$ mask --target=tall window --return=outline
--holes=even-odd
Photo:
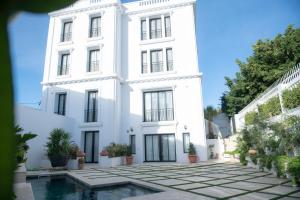
[[[190,133],[183,133],[183,149],[184,153],[188,153],[189,152],[190,138]]]
[[[66,93],[60,93],[56,95],[56,104],[55,113],[61,115],[65,115],[66,101]]]
[[[63,53],[65,54],[61,54],[60,57],[60,63],[58,67],[58,73],[56,74],[61,75],[67,75],[69,72],[69,60],[70,54],[68,53]]]
[[[151,72],[162,72],[163,70],[163,51],[161,50],[154,50],[152,51],[151,52]]]
[[[98,16],[96,17],[92,17],[90,23],[90,37],[96,37],[100,36],[101,26],[100,28],[101,18],[102,17]]]
[[[144,95],[144,120],[145,122],[158,121],[170,121],[174,119],[173,108],[173,96],[172,91],[157,91],[155,92],[145,92]]]
[[[89,53],[88,71],[88,72],[92,72],[99,71],[99,54],[100,50],[98,49],[93,49],[95,50],[90,50]]]
[[[85,112],[85,122],[97,122],[97,114],[98,116],[97,107],[98,103],[97,101],[98,91],[89,91],[87,96],[88,96],[87,100],[87,104]]]
[[[161,38],[162,36],[162,31],[161,18],[156,18],[154,19],[150,19],[150,39]]]
[[[135,135],[130,135],[130,139],[129,143],[131,147],[132,153],[133,154],[137,153],[136,152],[136,140],[135,142],[136,138]]]
[[[141,69],[142,73],[147,73],[147,52],[146,51],[142,51],[141,54]]]
[[[166,48],[166,53],[167,67],[167,71],[172,71],[173,69],[173,57],[172,48],[168,48],[167,50]]]
[[[146,22],[146,20],[141,20],[141,40],[146,40],[147,38]]]
[[[68,22],[64,22],[63,25],[61,40],[62,42],[69,41],[72,39],[72,23],[73,25],[72,21],[66,21]]]
[[[165,19],[165,37],[170,37],[171,35],[171,27],[170,16],[166,16]]]

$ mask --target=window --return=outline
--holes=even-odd
[[[146,22],[146,20],[141,20],[141,40],[146,40],[147,38]]]
[[[101,20],[100,22],[101,18],[102,17],[98,16],[96,17],[92,17],[90,23],[90,35],[88,36],[92,37],[96,37],[100,36],[101,30],[100,26]]]
[[[133,154],[137,153],[136,152],[136,143],[135,139],[136,139],[135,135],[130,135],[130,139],[129,143],[131,147],[132,153]]]
[[[168,48],[167,50],[166,48],[166,53],[167,67],[167,71],[172,71],[173,69],[173,57],[172,48]]]
[[[188,153],[189,152],[190,138],[190,133],[183,133],[183,151],[184,153]]]
[[[141,69],[142,73],[147,73],[147,52],[146,51],[142,51],[141,56],[141,66],[142,64]]]
[[[166,16],[165,19],[165,37],[170,37],[171,35],[171,27],[170,16]]]
[[[64,22],[63,25],[61,40],[62,42],[69,41],[72,39],[72,21],[66,21],[68,22]]]
[[[173,96],[172,91],[157,91],[155,92],[145,92],[144,95],[144,120],[145,122],[158,121],[170,121],[174,119],[173,110]]]
[[[85,112],[85,122],[97,122],[97,101],[98,91],[89,91],[87,94],[87,104]]]
[[[163,51],[161,50],[154,50],[152,51],[151,52],[151,72],[162,72],[163,70]]]
[[[69,60],[70,54],[68,53],[63,53],[65,54],[61,54],[60,57],[60,63],[58,69],[58,73],[56,74],[61,75],[67,75],[69,72]]]
[[[162,31],[161,18],[156,18],[154,19],[150,19],[150,39],[161,38],[162,36]]]
[[[95,50],[90,50],[89,53],[88,71],[88,72],[92,72],[99,71],[99,54],[100,50],[98,49],[93,49]]]
[[[56,95],[56,104],[55,113],[61,115],[65,115],[66,101],[66,93],[60,93]]]

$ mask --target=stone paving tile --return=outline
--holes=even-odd
[[[209,186],[209,185],[201,183],[190,183],[192,184],[177,185],[172,187],[184,190],[188,190],[192,189],[205,187]]]
[[[243,176],[230,177],[226,179],[232,180],[241,181],[242,180],[253,179],[254,177],[246,175],[241,175]]]
[[[223,178],[227,178],[232,177],[235,175],[231,175],[225,174],[217,173],[215,174],[211,174],[203,175],[203,176],[215,178],[221,178],[219,179]]]
[[[283,197],[278,199],[282,200],[299,200],[299,198],[295,197]]]
[[[250,193],[243,195],[232,198],[229,199],[232,200],[269,200],[279,196],[272,194],[268,194],[256,192],[252,192],[254,193]]]
[[[250,176],[254,176],[259,177],[270,175],[270,173],[262,172],[257,172],[253,173],[249,173]]]
[[[213,185],[218,185],[226,183],[235,182],[233,180],[219,179],[215,180],[207,181],[203,182],[205,183]]]
[[[177,179],[188,181],[197,182],[201,182],[211,180],[213,180],[213,178],[207,177],[194,176],[190,176],[190,177],[179,178]]]
[[[146,175],[141,174],[140,175],[128,176],[126,177],[135,179],[148,178],[153,178],[153,176],[149,175],[144,174]]]
[[[261,192],[271,193],[274,194],[285,195],[292,192],[299,190],[300,192],[299,188],[293,187],[284,186],[278,185],[280,186],[274,186],[274,187],[263,190]]]
[[[247,192],[246,191],[235,189],[226,188],[217,186],[212,186],[214,187],[199,188],[201,189],[189,190],[191,191],[200,194],[207,195],[212,197],[221,198],[228,198],[228,197],[240,194]]]
[[[262,189],[272,186],[270,185],[258,183],[252,183],[240,181],[237,182],[231,183],[229,183],[224,185],[224,186],[237,189],[241,189],[253,191],[254,190]]]
[[[286,182],[288,182],[288,180],[286,179],[273,178],[267,177],[260,177],[252,179],[248,180],[245,181],[249,182],[261,183],[272,184],[282,184]]]
[[[149,182],[160,184],[166,186],[170,186],[184,184],[190,183],[190,182],[182,180],[172,179],[167,179],[163,180],[159,180],[151,181]]]
[[[252,172],[237,171],[226,171],[223,173],[234,175],[247,175]]]
[[[300,198],[300,191],[295,193],[289,195],[289,196],[296,197]]]
[[[163,177],[152,177],[150,178],[142,178],[141,180],[145,181],[149,181],[160,180],[165,180],[165,178]]]

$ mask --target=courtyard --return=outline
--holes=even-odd
[[[291,200],[300,198],[300,187],[293,187],[288,179],[280,179],[268,172],[260,172],[259,170],[242,165],[238,163],[228,162],[219,162],[209,161],[189,165],[166,163],[149,163],[140,165],[122,166],[111,168],[100,168],[96,165],[87,165],[84,170],[61,171],[50,172],[50,175],[59,175],[66,174],[80,182],[90,187],[98,187],[122,183],[133,183],[162,191],[154,194],[128,198],[128,200],[137,200],[141,199],[146,200],[150,199],[152,200],[157,199],[174,200],[178,199],[183,200],[194,199],[240,199],[245,200],[282,199]],[[40,176],[49,175],[49,172],[31,171],[27,176]]]

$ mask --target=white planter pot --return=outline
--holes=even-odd
[[[119,166],[122,164],[123,157],[116,157],[110,158],[107,156],[100,156],[99,159],[99,163],[100,167],[105,168]]]
[[[26,170],[27,172],[25,165],[25,163],[21,163],[20,165],[15,172],[14,182],[17,183],[25,183],[26,181]]]
[[[78,168],[78,158],[76,159],[69,159],[67,164],[67,168],[70,170],[77,170]]]

